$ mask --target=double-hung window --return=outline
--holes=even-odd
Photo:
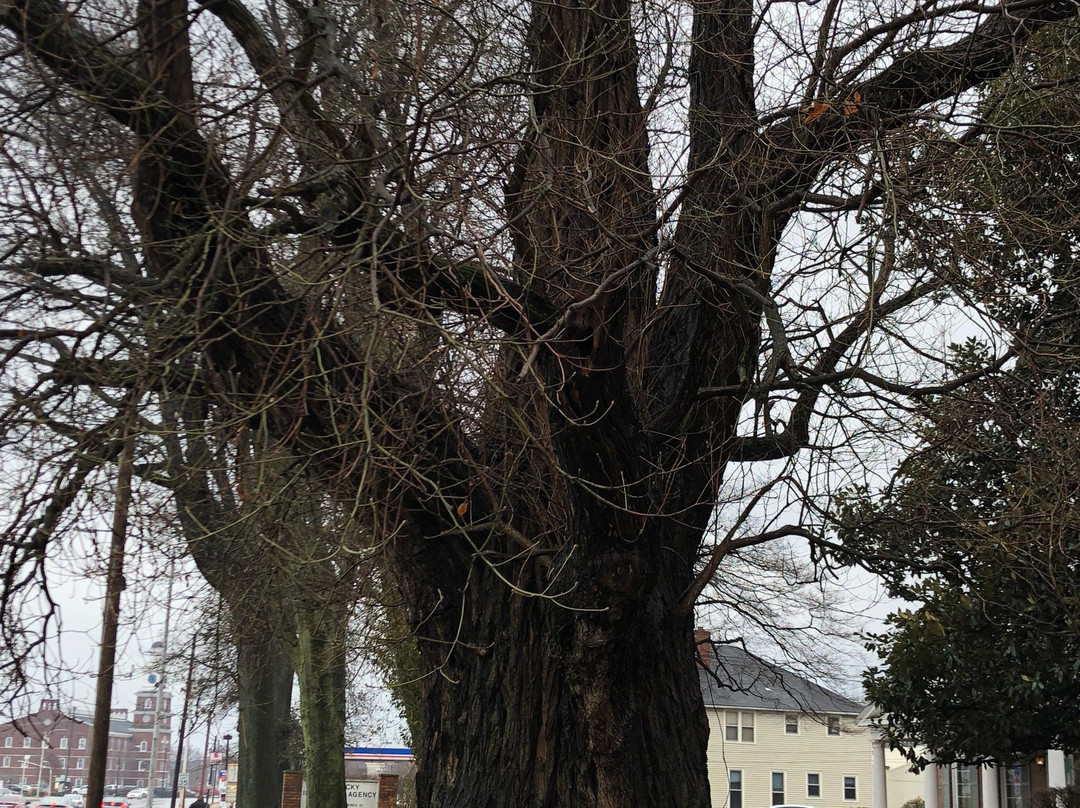
[[[785,803],[785,774],[782,772],[771,772],[771,806],[782,805]]]
[[[857,782],[855,776],[843,776],[843,792],[845,801],[853,801],[857,799]]]
[[[725,741],[753,743],[755,739],[755,732],[754,713],[749,711],[738,711],[728,710],[724,712],[725,728]]]
[[[807,798],[821,798],[821,780],[820,773],[807,773]]]
[[[956,794],[956,808],[978,808],[978,789],[976,777],[977,768],[973,766],[957,765],[955,772]]]
[[[743,808],[743,795],[742,770],[729,770],[729,799],[728,808]]]
[[[1030,803],[1030,784],[1028,770],[1026,766],[1015,764],[1004,769],[1005,798],[1005,808],[1021,808]]]

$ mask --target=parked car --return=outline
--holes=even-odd
[[[142,800],[146,799],[148,793],[146,788],[136,788],[127,792],[126,797],[130,800]]]
[[[0,795],[0,808],[25,808],[26,804],[26,799],[21,794],[15,793],[7,793]]]
[[[66,796],[49,796],[34,800],[30,804],[30,808],[73,808],[71,798]]]
[[[73,808],[85,808],[85,796],[76,792],[72,792],[69,796],[71,800]]]

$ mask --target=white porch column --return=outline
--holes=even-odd
[[[872,740],[872,808],[887,808],[887,787],[884,740],[878,737]]]
[[[1046,760],[1048,783],[1048,788],[1064,788],[1066,783],[1065,756],[1063,750],[1048,750]]]
[[[999,770],[996,765],[987,765],[981,769],[982,793],[982,808],[1000,808],[1000,785]]]
[[[925,808],[939,808],[939,789],[938,764],[935,762],[930,762],[923,770],[922,774],[923,780],[923,792]]]

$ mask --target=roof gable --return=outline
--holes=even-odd
[[[711,672],[699,668],[699,680],[704,701],[707,706],[799,712],[814,714],[859,714],[864,705],[840,695],[778,666],[769,665],[736,646],[718,644],[713,647],[710,662]]]

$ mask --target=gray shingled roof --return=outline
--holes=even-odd
[[[780,667],[769,665],[755,658],[739,647],[728,645],[715,645],[712,650],[711,673],[699,669],[699,680],[706,706],[793,711],[815,714],[859,714],[864,705],[844,697]]]

